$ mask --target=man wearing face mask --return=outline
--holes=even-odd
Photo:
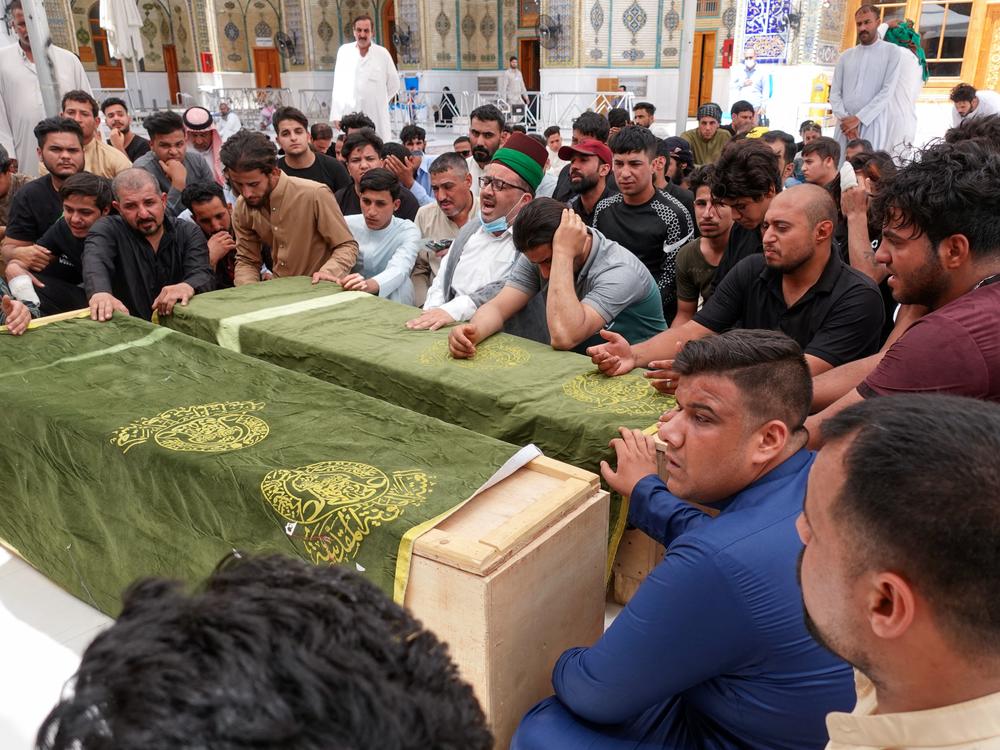
[[[752,105],[754,112],[754,123],[756,123],[761,111],[764,99],[764,75],[756,63],[756,54],[754,49],[748,47],[744,52],[744,64],[742,68],[733,67],[730,103],[745,101]]]
[[[510,227],[521,209],[530,203],[543,176],[547,155],[546,147],[524,134],[514,133],[486,166],[480,179],[480,222],[468,222],[459,233],[427,295],[423,314],[407,323],[407,328],[435,330],[458,321],[469,320],[480,305],[499,293],[517,258]]]

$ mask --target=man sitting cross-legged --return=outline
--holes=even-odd
[[[629,521],[666,547],[666,553],[604,635],[590,648],[571,648],[559,658],[553,672],[554,696],[537,705],[525,717],[513,741],[512,750],[662,748],[673,750],[818,750],[826,743],[825,714],[852,708],[854,699],[851,669],[808,636],[794,567],[801,548],[795,527],[814,456],[805,449],[804,421],[811,401],[811,377],[800,348],[781,332],[741,330],[686,344],[674,365],[683,375],[673,418],[659,428],[665,442],[669,476],[666,486],[656,474],[656,450],[651,437],[622,427],[622,438],[613,441],[618,460],[616,471],[602,463],[602,472],[612,489],[630,496]],[[687,500],[716,507],[722,512],[714,519]]]
[[[185,305],[195,293],[213,290],[214,286],[205,237],[200,229],[190,222],[175,219],[167,213],[167,194],[160,190],[157,179],[144,169],[132,168],[119,174],[113,182],[114,206],[119,215],[107,216],[95,223],[86,239],[83,257],[83,277],[92,320],[109,321],[115,311],[150,320],[154,312],[163,315],[171,315],[175,303]]]
[[[468,358],[475,355],[476,345],[500,330],[508,319],[525,308],[539,291],[545,296],[545,320],[538,320],[536,324],[545,328],[554,349],[582,351],[590,342],[600,341],[597,332],[603,328],[616,331],[627,340],[637,342],[651,337],[665,328],[659,293],[652,275],[632,253],[586,225],[576,212],[552,198],[538,198],[521,211],[513,233],[514,244],[519,255],[504,288],[491,300],[479,308],[468,324],[458,326],[450,332],[449,345],[453,358]],[[532,338],[545,340],[544,330]]]

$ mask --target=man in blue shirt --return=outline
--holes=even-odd
[[[814,456],[805,449],[807,435],[803,427],[811,402],[811,377],[800,347],[779,331],[738,330],[688,343],[674,361],[674,370],[684,374],[676,393],[678,408],[660,428],[669,466],[667,486],[657,477],[653,438],[622,428],[622,438],[613,441],[619,463],[615,472],[605,462],[601,469],[611,488],[631,497],[629,521],[666,546],[666,554],[603,636],[593,647],[570,649],[559,658],[552,675],[556,695],[535,706],[524,719],[512,743],[514,750],[541,748],[669,748],[673,750],[802,750],[826,745],[825,714],[854,705],[853,679],[849,667],[815,642],[807,633],[795,570],[801,546],[795,528]],[[722,511],[715,519],[684,500],[710,505]]]

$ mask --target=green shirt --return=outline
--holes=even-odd
[[[701,239],[697,238],[687,243],[678,251],[676,258],[676,266],[677,272],[676,279],[678,300],[697,302],[701,298],[707,301],[711,294],[710,288],[717,269],[706,260],[700,248]]]
[[[692,149],[695,163],[698,167],[715,162],[722,150],[731,137],[727,131],[719,128],[711,140],[705,141],[700,134],[698,128],[683,132],[681,137],[688,141]]]

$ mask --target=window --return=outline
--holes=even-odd
[[[974,1],[953,2],[946,0],[931,1],[925,0],[908,0],[908,2],[889,2],[877,4],[883,22],[908,19],[914,20],[916,30],[921,34],[921,43],[927,59],[928,71],[931,77],[957,79],[962,76],[971,18],[974,10]]]

